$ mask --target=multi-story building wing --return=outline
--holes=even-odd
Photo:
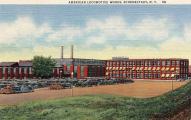
[[[127,59],[122,58],[124,59],[117,59],[107,60],[106,65],[106,77],[111,78],[122,78],[141,79],[162,79],[166,80],[171,79],[187,79],[189,71],[189,60],[187,59],[177,59],[173,58],[167,59],[131,59],[125,58]]]

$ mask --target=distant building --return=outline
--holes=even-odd
[[[28,78],[32,78],[33,77],[32,72],[32,61],[30,60],[19,60],[18,65],[19,63],[19,75],[20,79]]]
[[[19,68],[18,62],[1,62],[0,65],[0,79],[12,79],[16,77],[17,79],[19,76],[19,70],[18,72]]]
[[[106,65],[106,77],[111,78],[123,78],[142,79],[158,79],[162,80],[179,79],[187,79],[189,71],[189,60],[187,59],[125,59],[113,59],[111,60],[107,60]]]
[[[52,75],[55,77],[62,77],[60,76],[67,77],[72,77],[80,79],[82,78],[91,77],[104,77],[105,75],[105,60],[89,59],[73,58],[74,59],[69,58],[65,58],[61,59],[59,58],[54,60],[56,60],[56,65],[53,71],[54,74]]]
[[[17,79],[32,78],[32,61],[20,61],[18,62],[1,62],[0,65],[0,79]]]
[[[189,70],[189,60],[187,59],[177,59],[173,58],[167,59],[131,59],[122,57],[122,58],[117,57],[110,60],[85,59],[77,58],[59,58],[55,59],[57,65],[53,68],[52,73],[52,77],[56,78],[63,77],[69,77],[74,78],[81,79],[89,77],[97,77],[118,78],[142,79],[170,80],[183,79],[187,79],[190,75],[191,77]],[[18,62],[1,62],[0,65],[0,79],[23,79],[34,78],[32,71],[32,61],[28,60],[21,60]]]

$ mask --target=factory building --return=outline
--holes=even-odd
[[[189,74],[189,60],[187,59],[176,59],[172,58],[168,59],[138,59],[120,58],[114,58],[110,60],[107,60],[106,63],[106,77],[109,78],[121,78],[140,79],[148,79],[165,80],[187,79]]]
[[[57,78],[69,77],[74,78],[81,79],[89,77],[104,77],[105,75],[105,62],[104,60],[88,59],[72,58],[74,59],[68,58],[62,58],[64,59],[57,58],[59,59],[55,59],[56,63],[56,66],[53,68],[52,77]],[[36,77],[32,75],[32,61],[28,60],[21,60],[18,62],[1,62],[0,65],[0,79],[28,79]]]
[[[89,59],[74,58],[73,50],[74,48],[72,44],[71,47],[71,51],[70,58],[64,58],[64,46],[61,46],[61,57],[56,59],[55,58],[56,64],[56,65],[53,70],[53,77],[57,78],[58,77],[69,77],[74,78],[81,79],[89,77],[104,77],[105,75],[105,60]]]
[[[53,70],[53,76],[56,77],[69,77],[74,78],[81,79],[89,77],[104,77],[105,75],[105,61],[103,60],[89,59],[73,58],[74,59],[69,58],[65,58],[61,59],[59,58],[54,60],[56,60],[56,65],[54,69]]]
[[[0,79],[12,79],[19,76],[18,65],[19,67],[18,62],[1,62],[0,65]]]
[[[0,65],[0,79],[17,79],[32,78],[32,61],[20,61],[18,62],[1,62]]]
[[[105,75],[105,60],[89,59],[73,58],[73,46],[71,46],[71,54],[70,58],[64,58],[63,50],[64,50],[62,45],[61,48],[61,58],[55,58],[56,64],[52,72],[52,77],[57,78],[69,77],[74,78],[81,79],[89,77],[104,77]],[[21,60],[18,62],[1,62],[0,65],[0,79],[28,79],[36,77],[32,74],[32,61],[30,60]]]
[[[186,79],[188,79],[186,78],[191,77],[191,75],[189,71],[189,60],[187,59],[170,58],[168,59],[131,59],[123,57],[114,57],[110,60],[87,59],[78,58],[74,58],[73,55],[73,44],[71,47],[71,54],[70,58],[64,58],[64,48],[65,47],[61,46],[61,57],[59,58],[55,58],[56,64],[54,68],[52,70],[52,77],[56,78],[60,78],[67,77],[81,79],[89,77],[96,77],[117,78],[141,79],[166,80]],[[18,62],[1,62],[0,65],[0,79],[24,79],[33,78],[36,76],[33,76],[32,71],[32,61],[28,60],[21,60]]]
[[[19,60],[18,65],[19,63],[19,78],[21,79],[32,78],[33,77],[32,72],[32,61],[30,60]]]

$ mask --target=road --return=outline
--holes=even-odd
[[[110,94],[117,95],[134,97],[139,98],[146,98],[151,97],[158,96],[172,90],[172,82],[170,81],[136,81],[133,83],[123,84],[113,85],[109,85],[90,87],[83,87],[85,88],[78,87],[71,89],[53,90],[49,90],[49,88],[45,88],[37,89],[33,92],[31,93],[11,94],[6,95],[4,94],[0,94],[0,105],[13,105],[25,102],[39,100],[44,100],[53,99],[62,98],[70,96],[74,96],[98,94]],[[179,87],[187,83],[188,82],[185,81],[181,82],[173,82],[174,89]]]

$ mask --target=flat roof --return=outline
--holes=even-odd
[[[122,59],[120,60],[121,59],[114,60],[111,59],[109,60],[106,61],[134,61],[147,60],[188,60],[190,59],[177,58],[158,58],[148,59],[144,58],[146,59],[142,59],[138,58],[140,59],[125,59],[127,60]]]

